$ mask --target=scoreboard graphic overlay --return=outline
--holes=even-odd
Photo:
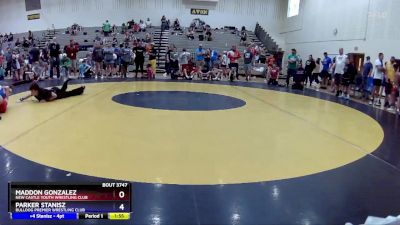
[[[93,219],[128,220],[132,211],[131,197],[131,183],[123,182],[111,182],[76,184],[58,183],[28,183],[17,182],[13,183],[9,183],[9,205],[8,210],[12,220],[70,220]]]

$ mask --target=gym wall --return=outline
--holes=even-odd
[[[322,57],[322,53],[326,51],[330,54],[337,54],[340,47],[344,48],[345,53],[362,53],[374,60],[377,58],[379,52],[385,53],[386,57],[385,61],[389,60],[390,56],[395,56],[400,57],[400,52],[397,46],[400,39],[400,27],[397,23],[398,12],[400,11],[400,1],[396,0],[337,0],[333,1],[323,0],[301,0],[300,13],[297,17],[286,18],[281,33],[284,37],[285,47],[286,52],[289,52],[291,48],[296,48],[303,59],[306,59],[310,53],[315,57]]]
[[[29,30],[35,31],[50,28],[54,24],[56,28],[64,28],[76,22],[84,26],[100,26],[107,18],[113,24],[119,25],[131,19],[143,19],[150,17],[154,25],[159,25],[161,16],[165,15],[172,20],[178,17],[184,26],[188,26],[192,19],[197,18],[202,19],[214,27],[221,27],[226,25],[239,27],[244,26],[251,30],[255,28],[256,21],[268,29],[272,36],[279,36],[280,29],[285,15],[286,10],[282,0],[220,0],[215,3],[200,3],[189,0],[41,0],[41,10],[25,12],[25,0],[5,0],[0,2],[0,32],[25,32]],[[208,16],[191,15],[189,9],[193,7],[200,8],[208,8],[210,11]],[[40,13],[41,18],[38,20],[27,21],[27,14]]]

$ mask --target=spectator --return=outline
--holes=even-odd
[[[206,52],[205,51],[202,44],[199,44],[199,47],[195,50],[196,58],[196,65],[199,70],[202,68],[203,68],[204,64],[204,57]]]
[[[189,62],[191,58],[191,54],[188,52],[187,52],[186,48],[183,48],[182,52],[179,56],[179,63],[181,67],[181,74],[183,74],[187,79],[188,75],[189,67]]]
[[[149,53],[149,65],[150,63],[153,70],[154,74],[156,73],[156,65],[157,67],[156,61],[157,51],[156,51],[154,43],[151,43]]]
[[[287,70],[288,68],[286,82],[287,87],[289,87],[289,82],[291,77],[295,77],[297,73],[297,69],[299,68],[299,63],[300,59],[297,53],[296,49],[292,49],[292,51],[290,55],[288,55],[288,61]]]
[[[384,77],[385,68],[383,63],[384,55],[383,53],[379,53],[378,59],[376,59],[374,64],[373,79],[373,85],[374,85],[372,93],[372,101],[370,101],[369,105],[375,104],[375,106],[381,106],[380,95],[380,91]]]
[[[321,68],[321,59],[319,58],[318,57],[315,63],[315,68],[314,68],[310,83],[312,85],[315,80],[316,85],[320,85],[318,84],[320,83],[319,79]],[[319,88],[318,86],[316,87]]]
[[[311,86],[312,82],[312,75],[314,68],[315,70],[316,65],[314,59],[312,55],[310,55],[308,60],[306,61],[305,66],[305,74],[304,78],[305,82],[305,85],[306,87],[309,81],[309,86]]]
[[[251,74],[252,66],[254,62],[254,56],[249,46],[244,52],[244,56],[243,54],[244,60],[244,70],[246,78],[246,81],[249,81],[251,77]]]
[[[145,25],[144,21],[140,20],[139,27],[140,31],[142,32],[146,32],[146,23]]]
[[[33,38],[33,34],[29,29],[28,34],[28,39],[32,44]]]
[[[236,75],[236,79],[239,80],[239,66],[238,61],[241,57],[240,52],[238,51],[236,46],[232,46],[232,48],[228,53],[227,55],[229,59],[230,63],[229,65],[230,73],[229,78],[230,76],[230,81],[233,81],[234,79],[234,73],[233,73],[234,71]]]
[[[146,43],[152,43],[153,41],[152,35],[150,33],[146,33],[146,35],[145,39]]]
[[[150,80],[155,79],[154,70],[153,72],[152,66],[151,64],[147,64],[147,76],[148,80]]]
[[[161,19],[161,29],[162,31],[170,29],[168,27],[167,20],[164,14]]]
[[[343,53],[343,48],[340,48],[339,51],[339,55],[335,57],[335,62],[333,66],[334,68],[334,87],[333,92],[337,91],[336,92],[336,95],[338,98],[341,93],[341,89],[342,77],[344,73],[344,69],[346,65],[346,61],[347,57],[348,56]]]
[[[107,19],[105,23],[103,23],[102,28],[102,30],[105,36],[108,36],[111,32],[111,25]]]
[[[172,52],[170,58],[170,63],[171,75],[171,79],[178,79],[179,75],[180,75],[179,72],[180,71],[179,67],[178,54],[176,52]]]
[[[385,65],[386,67],[386,73],[385,92],[385,101],[384,108],[389,108],[387,109],[391,111],[394,110],[395,103],[396,99],[394,88],[396,86],[395,81],[395,70],[394,65],[396,64],[396,60],[394,56],[393,55],[388,63],[387,61]]]
[[[13,64],[13,54],[11,50],[11,48],[7,48],[7,52],[6,50],[4,57],[6,62],[6,67],[5,72],[6,70],[6,76],[12,77],[13,71],[12,62]]]
[[[21,42],[20,42],[19,38],[17,38],[15,43],[14,44],[15,47],[20,47],[21,46]]]
[[[12,54],[12,65],[11,63],[12,70],[14,73],[14,80],[18,81],[22,80],[23,77],[21,75],[21,67],[20,60],[21,56],[17,50],[14,50]]]
[[[396,107],[396,112],[399,116],[400,112],[400,95],[399,97],[400,91],[400,65],[396,63],[395,65],[394,63],[394,68],[396,72],[395,73],[395,80],[396,80],[395,82],[397,90],[396,91],[397,100]]]
[[[173,53],[173,47],[168,45],[167,50],[165,57],[165,71],[166,71],[163,76],[166,77],[170,75],[171,75],[171,53]]]
[[[146,23],[145,21],[146,27],[152,28],[152,22],[149,17],[148,19],[147,17]]]
[[[100,44],[99,42],[96,42],[92,52],[92,60],[94,61],[95,65],[95,79],[99,78],[97,77],[99,76],[103,77],[102,70],[103,72],[103,67],[104,53],[103,49]]]
[[[91,66],[89,64],[87,59],[85,58],[83,59],[81,59],[80,62],[81,62],[79,68],[80,78],[89,78],[91,77],[93,72],[92,73]]]
[[[230,63],[229,59],[227,55],[227,51],[224,51],[222,56],[221,59],[221,68],[223,72],[223,76],[225,79],[228,75],[229,71],[228,67]]]
[[[71,68],[74,76],[76,76],[77,64],[77,54],[79,51],[79,47],[78,43],[74,42],[73,38],[72,40],[71,38],[70,43],[66,48],[66,53],[68,57],[71,61]]]
[[[242,45],[246,45],[247,38],[247,34],[246,30],[242,30],[241,33],[240,37],[241,35],[240,44]]]
[[[49,69],[49,53],[47,47],[45,48],[42,48],[41,51],[40,58],[42,62],[43,66],[43,71],[42,78],[45,78],[47,76],[47,72]],[[45,45],[47,46],[47,44]]]
[[[13,35],[10,31],[9,37],[8,35],[8,40],[6,41],[11,42],[13,41]]]
[[[174,24],[173,22],[173,27],[175,31],[180,31],[181,29],[180,23],[178,19],[175,19]]]
[[[0,64],[0,81],[5,79],[5,75],[6,75],[5,71],[3,67],[3,64]]]
[[[206,36],[206,40],[208,41],[212,41],[212,33],[210,28],[208,28],[205,34]]]
[[[221,80],[223,72],[222,68],[221,67],[221,60],[222,56],[221,55],[217,55],[217,59],[215,61],[214,60],[212,64],[211,79],[214,80]]]
[[[124,43],[126,44],[125,45],[122,49],[121,54],[121,69],[122,77],[126,79],[128,70],[127,72],[128,65],[132,62],[134,57],[133,54],[132,50],[129,48],[129,44]]]
[[[143,69],[145,57],[144,56],[146,50],[143,46],[141,41],[139,41],[136,45],[133,50],[135,55],[135,63],[136,65],[135,78],[137,78],[139,70],[140,70],[141,76],[143,76],[143,72],[144,68]]]
[[[100,42],[103,40],[101,38],[97,33],[94,40],[94,42]]]
[[[357,73],[357,71],[354,65],[350,60],[349,58],[346,58],[343,76],[342,77],[342,93],[340,97],[349,100],[350,98],[349,91],[349,87],[352,82],[354,79]]]
[[[293,78],[294,82],[293,86],[292,84],[292,89],[303,90],[304,86],[303,87],[304,75],[304,70],[302,62],[302,60],[300,59],[297,64],[296,74],[295,74]]]
[[[362,86],[363,94],[362,98],[364,98],[367,100],[369,100],[371,92],[371,90],[369,90],[368,83],[368,78],[371,77],[373,69],[373,66],[371,62],[370,61],[370,56],[367,56],[366,59],[366,61],[363,66],[362,79]]]
[[[194,32],[193,28],[189,28],[186,34],[187,38],[191,40],[194,40],[195,36],[194,38]]]
[[[134,33],[136,33],[140,31],[140,27],[138,23],[134,23],[133,25],[133,29],[132,27]]]
[[[114,48],[114,59],[115,57],[113,68],[113,73],[115,77],[119,77],[120,75],[120,70],[121,60],[123,44],[118,45],[113,43],[112,47]]]
[[[205,52],[204,59],[205,64],[207,64],[208,68],[211,69],[211,49],[207,49]]]
[[[332,59],[329,57],[328,56],[327,52],[324,52],[324,57],[322,61],[322,70],[321,72],[322,84],[321,88],[324,89],[326,89],[328,84],[328,80],[330,79],[330,72],[332,64]]]
[[[121,28],[121,34],[125,34],[126,33],[128,29],[125,23],[122,23]]]
[[[214,68],[214,64],[218,64],[219,67],[220,62],[218,62],[218,52],[215,50],[211,50],[210,48],[211,63],[211,67]]]
[[[38,77],[42,75],[41,72],[41,66],[39,64],[40,56],[40,52],[39,48],[38,48],[34,45],[29,52],[30,63],[32,66],[32,72],[34,72],[34,75]]]
[[[69,72],[71,68],[71,59],[66,55],[68,54],[62,54],[62,57],[60,62],[62,74],[63,74],[65,80],[69,78]]]
[[[57,78],[61,77],[60,76],[60,56],[59,58],[60,52],[60,46],[57,42],[55,36],[52,41],[49,45],[50,63],[50,78],[53,78],[54,70],[55,69],[57,74]]]
[[[23,36],[23,41],[22,45],[24,49],[28,49],[30,46],[30,42],[24,37]]]
[[[104,59],[104,63],[106,67],[106,76],[111,77],[112,77],[113,68],[115,61],[116,57],[114,55],[115,50],[110,42],[109,41],[103,49]]]
[[[270,85],[276,86],[278,85],[278,81],[277,81],[279,74],[279,68],[275,63],[273,64],[268,66],[268,71],[267,71],[269,79],[267,84]]]

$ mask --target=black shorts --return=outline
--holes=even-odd
[[[323,71],[322,70],[320,74],[321,78],[328,78],[329,76],[329,72],[324,70]]]
[[[334,76],[335,83],[336,85],[340,85],[342,81],[342,76],[344,75],[340,74],[337,74],[337,72]]]
[[[378,87],[382,86],[382,80],[380,79],[373,79],[373,85]]]
[[[230,63],[229,66],[230,69],[235,68],[236,68],[237,71],[239,68],[239,64],[237,63]]]
[[[346,87],[348,87],[349,86],[351,82],[350,78],[346,77],[347,78],[342,78],[341,84]]]

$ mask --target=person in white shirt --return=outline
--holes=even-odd
[[[145,23],[144,23],[141,19],[139,24],[140,30],[141,32],[145,32],[146,31],[146,27],[147,27]]]
[[[181,74],[182,74],[187,78],[185,79],[193,78],[190,75],[189,69],[190,65],[189,66],[189,61],[191,58],[191,53],[190,53],[185,49],[187,48],[183,48],[183,50],[181,54],[179,56],[179,61],[178,59],[180,66]]]
[[[373,87],[374,85],[372,92],[372,101],[369,102],[370,105],[374,104],[377,106],[381,106],[380,97],[380,90],[383,82],[385,70],[383,61],[384,57],[384,55],[383,53],[379,53],[378,59],[376,59],[374,63],[373,80]]]
[[[335,58],[335,62],[333,66],[334,68],[334,87],[333,91],[336,91],[336,96],[339,97],[341,89],[340,89],[341,87],[342,77],[344,73],[344,69],[346,64],[347,55],[344,54],[343,48],[340,48],[339,51],[339,56],[338,54]]]
[[[147,17],[147,20],[145,22],[146,27],[152,28],[152,22],[149,17],[148,19]]]
[[[227,51],[224,51],[221,59],[221,67],[223,71],[223,75],[225,79],[228,75],[229,71],[228,65],[229,67],[230,61],[227,55]]]

